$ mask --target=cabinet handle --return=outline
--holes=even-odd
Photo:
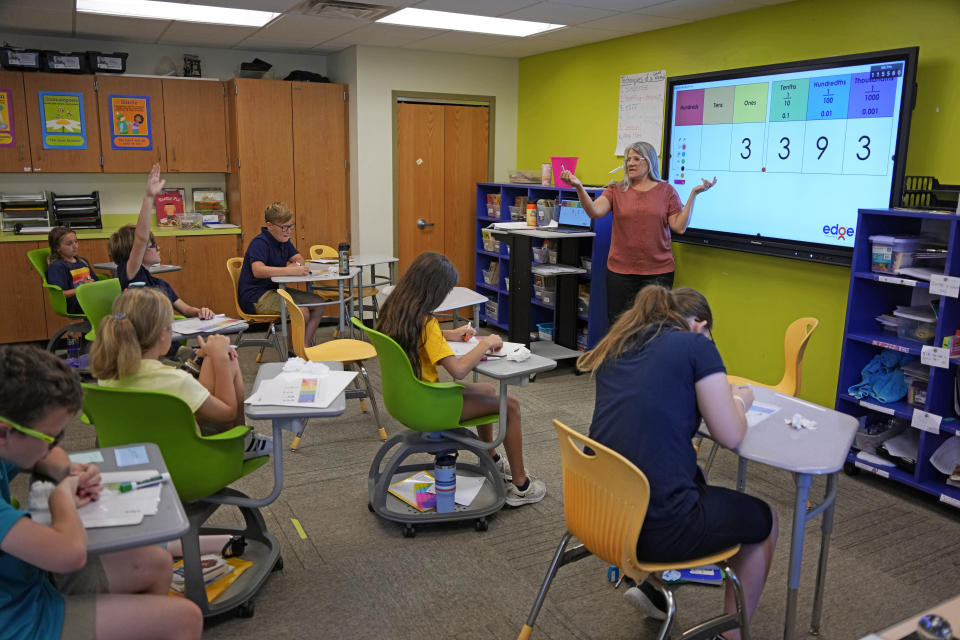
[[[18,152],[20,161],[23,162],[25,158],[24,157],[24,147],[23,143],[22,143],[18,145]]]
[[[176,161],[176,149],[175,145],[173,145],[171,151],[172,149],[172,157],[173,161]]]

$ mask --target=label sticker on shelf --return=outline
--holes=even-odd
[[[855,461],[855,466],[859,468],[869,472],[885,478],[889,478],[889,473],[881,469],[871,466],[859,461]]]
[[[883,275],[878,275],[877,279],[881,282],[916,287],[918,281],[909,279],[889,276]]]
[[[949,368],[949,362],[950,354],[949,349],[927,345],[922,347],[921,352],[921,364],[943,368]]]
[[[938,295],[942,295],[954,298],[960,297],[960,278],[945,275],[933,274],[931,277],[929,289],[931,294]]]
[[[895,410],[891,407],[887,407],[875,404],[861,400],[858,404],[863,407],[879,412],[890,415],[895,415]]]
[[[924,411],[918,408],[914,408],[911,422],[911,426],[937,435],[940,431],[940,425],[942,420],[942,416]]]
[[[952,497],[941,493],[939,497],[940,501],[955,507],[960,508],[960,501]]]
[[[878,340],[872,340],[871,343],[872,345],[881,347],[887,349],[905,353],[910,353],[910,348],[906,346],[890,343],[885,342]]]

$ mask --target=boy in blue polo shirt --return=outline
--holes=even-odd
[[[261,233],[253,239],[247,248],[238,282],[238,298],[241,307],[246,313],[264,315],[280,315],[283,300],[277,292],[279,285],[270,279],[276,276],[297,276],[310,274],[304,259],[290,240],[293,228],[293,213],[284,202],[274,202],[265,209],[266,226],[262,227]],[[305,339],[308,345],[322,318],[321,309],[301,306],[305,321]],[[299,305],[321,303],[321,299],[315,295],[292,288],[287,290]]]
[[[199,638],[202,631],[202,613],[192,601],[167,596],[172,574],[172,560],[169,552],[156,544],[87,558],[87,534],[76,508],[98,498],[102,488],[99,469],[93,464],[72,463],[58,443],[69,420],[81,406],[82,390],[76,373],[62,360],[33,346],[0,346],[0,639],[45,640],[116,637],[132,638]],[[34,522],[25,510],[12,506],[9,482],[20,470],[32,470],[49,477],[57,483],[47,500],[52,522],[49,526]]]

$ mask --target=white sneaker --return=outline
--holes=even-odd
[[[546,494],[546,488],[544,482],[527,474],[529,485],[526,490],[522,491],[512,482],[507,482],[506,499],[506,504],[510,506],[520,506],[535,503],[543,500]]]
[[[272,438],[251,432],[246,438],[246,445],[244,451],[244,460],[270,455],[273,450],[273,442]]]
[[[663,600],[663,596],[651,586],[644,583],[644,590],[637,586],[633,586],[626,590],[624,597],[634,605],[646,617],[661,621],[666,619],[666,610],[657,606],[648,594],[643,591],[650,589],[650,595],[659,600]]]
[[[501,476],[505,482],[512,480],[512,476],[510,466],[505,454],[499,452],[499,459],[493,461]]]

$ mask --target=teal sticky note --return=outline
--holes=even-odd
[[[130,466],[134,465],[147,464],[149,459],[144,446],[135,446],[133,447],[117,448],[115,451],[116,463],[118,467]]]
[[[100,463],[104,461],[102,453],[97,450],[92,451],[73,453],[69,455],[69,459],[74,463],[83,464]]]

